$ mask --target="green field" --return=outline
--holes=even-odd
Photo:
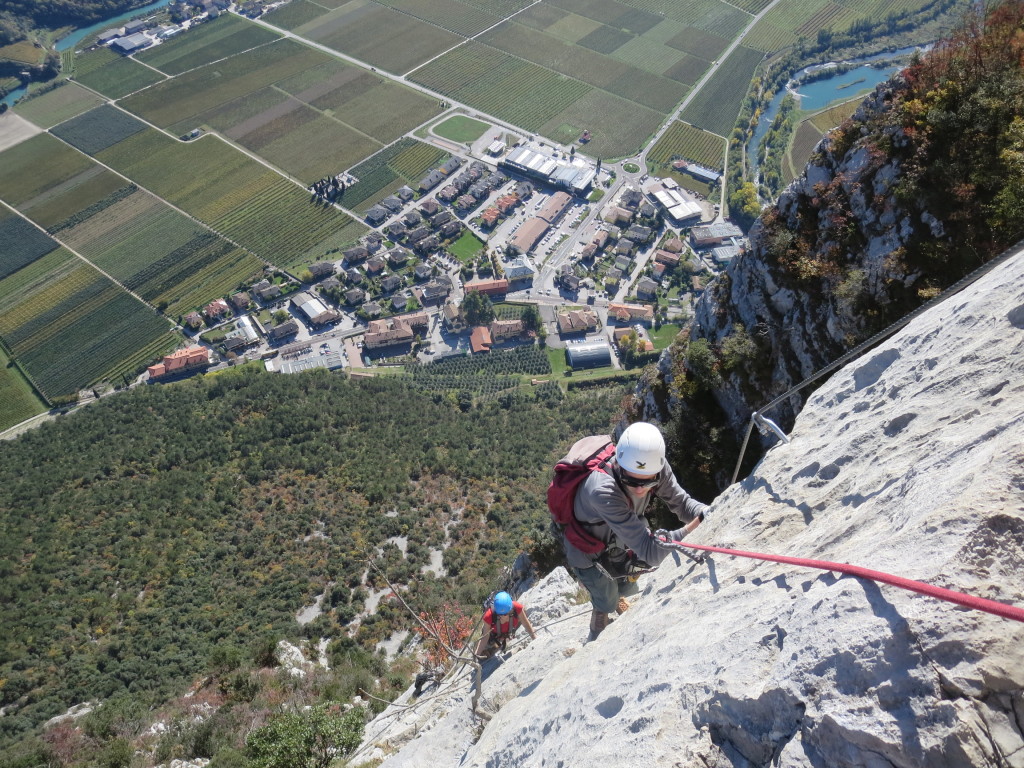
[[[762,53],[739,45],[700,92],[680,115],[681,119],[693,125],[723,136],[729,135],[738,116],[740,105],[746,93],[755,70],[762,59]]]
[[[33,222],[49,231],[146,300],[175,317],[235,289],[265,265],[259,259],[204,228],[161,201],[99,165],[80,166],[81,155],[44,133],[0,155],[0,198],[18,206]],[[11,245],[0,253],[0,275],[8,274],[55,248],[57,243],[30,224],[16,217],[0,218],[0,238]],[[45,189],[32,185],[29,195],[23,188],[28,166],[36,177],[48,181]]]
[[[146,129],[146,125],[131,115],[109,104],[104,104],[69,120],[53,128],[52,133],[83,152],[93,155],[132,135]]]
[[[159,73],[130,58],[124,57],[104,47],[85,52],[75,59],[74,79],[86,86],[111,99],[117,99],[161,81],[165,78]]]
[[[96,166],[87,158],[48,134],[41,133],[6,150],[0,155],[3,161],[0,165],[0,199],[17,208],[24,209],[38,203],[37,198],[44,197],[53,189],[67,182],[72,184],[82,174],[93,174]]]
[[[98,381],[114,379],[116,383],[125,383],[121,376],[132,376],[162,354],[176,347],[179,340],[172,332],[168,322],[89,265],[61,248],[0,281],[0,337],[40,390],[50,399],[74,394],[78,390]]]
[[[63,85],[36,97],[20,102],[15,109],[17,113],[42,128],[49,128],[89,110],[103,103],[102,98],[71,81],[64,81]]]
[[[486,244],[467,229],[458,240],[448,247],[448,251],[456,258],[465,263],[470,263],[484,247]]]
[[[652,173],[658,173],[675,159],[683,159],[695,162],[708,168],[721,170],[724,161],[725,141],[722,137],[676,120],[666,131],[656,144],[648,152],[647,159]]]
[[[306,184],[345,170],[440,112],[436,99],[293,42],[281,40],[189,72],[122,101],[123,107],[179,135],[197,126],[209,126]]]
[[[477,140],[489,129],[490,124],[462,115],[456,115],[431,128],[434,133],[445,138],[461,143],[469,143]]]
[[[224,14],[218,18],[170,39],[157,46],[136,54],[137,59],[169,75],[177,75],[189,70],[271,42],[279,38],[278,34],[236,15]]]
[[[284,268],[296,268],[320,260],[329,251],[354,242],[366,230],[363,225],[340,211],[312,203],[306,191],[215,137],[209,136],[187,143],[181,143],[149,128],[98,154],[98,159],[124,174],[140,185],[165,199],[263,259]]]
[[[41,399],[32,386],[0,346],[0,432],[47,410],[47,404]]]
[[[421,20],[415,16],[366,0],[353,0],[307,22],[295,17],[281,18],[282,24],[300,22],[297,26],[287,27],[302,36],[375,67],[397,74],[404,74],[443,52],[464,41],[464,37]],[[274,15],[270,14],[266,20],[274,24]]]
[[[359,181],[345,190],[341,202],[350,209],[364,211],[405,183],[415,188],[420,180],[433,168],[442,164],[450,158],[449,154],[440,149],[406,137],[396,142],[352,169],[352,173]]]

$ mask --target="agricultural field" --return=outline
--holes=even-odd
[[[47,410],[47,406],[9,356],[0,348],[0,431],[5,430]]]
[[[285,269],[294,269],[322,259],[326,253],[353,242],[367,230],[363,225],[335,208],[312,203],[308,192],[212,135],[187,143],[178,142],[149,128],[99,153],[98,159],[124,174],[143,187],[162,197],[262,259]],[[202,174],[195,174],[196,167],[204,170]]]
[[[651,173],[658,173],[663,166],[668,166],[677,158],[695,162],[708,168],[722,170],[725,148],[725,141],[722,137],[694,127],[686,123],[675,121],[647,154],[647,159]]]
[[[432,58],[464,41],[464,37],[410,15],[367,0],[351,0],[332,11],[294,26],[287,27],[301,36],[373,66],[395,74],[405,74]],[[290,17],[279,19],[282,24],[300,20]],[[275,14],[268,14],[266,21],[274,24]]]
[[[219,18],[165,41],[158,46],[139,52],[135,57],[140,61],[153,67],[168,75],[178,75],[184,72],[271,42],[279,38],[278,34],[238,16],[223,13]]]
[[[171,317],[178,317],[249,282],[265,266],[257,258],[206,229],[151,195],[132,186],[120,189],[61,224],[60,236],[64,242],[130,289]]]
[[[160,73],[130,58],[122,56],[104,47],[85,52],[75,58],[74,79],[83,85],[94,90],[111,99],[118,99],[165,79]]]
[[[42,150],[20,153],[35,160],[35,172],[53,182],[49,188],[36,191],[29,199],[20,201],[19,208],[30,219],[169,316],[178,316],[238,288],[265,265],[257,257],[216,235],[123,178],[96,164],[69,176],[58,173],[67,158],[82,157],[64,145],[42,141]],[[0,241],[14,244],[0,255],[0,277],[15,270],[3,270],[4,263],[16,269],[15,258],[23,266],[57,247],[57,243],[43,232],[18,217],[9,216],[0,221]],[[6,159],[20,154],[11,150],[0,158],[0,197],[16,188],[17,176],[6,174]],[[24,167],[24,161],[11,164],[14,169]]]
[[[411,80],[534,132],[591,90],[591,86],[474,41],[418,70],[410,76]]]
[[[585,150],[589,156],[606,159],[632,155],[648,141],[665,119],[664,115],[598,89],[593,89],[561,111],[539,129],[539,133],[567,145],[577,140],[584,129],[590,130],[592,137]]]
[[[816,114],[808,119],[820,133],[824,134],[843,123],[848,118],[853,114],[862,102],[862,99],[858,98],[832,107]]]
[[[783,184],[787,184],[802,172],[815,147],[822,137],[822,133],[815,127],[811,121],[805,120],[800,123],[793,137],[792,143],[783,160],[781,171]]]
[[[102,98],[71,81],[63,81],[62,85],[41,95],[19,102],[14,111],[41,128],[47,129],[100,105],[104,103]]]
[[[4,244],[0,252],[0,279],[4,278],[54,250],[59,246],[57,242],[26,220],[4,209],[0,209],[0,243]]]
[[[0,46],[0,61],[7,61],[32,66],[38,65],[44,62],[46,55],[46,49],[42,47],[38,47],[28,40],[23,40],[4,46]]]
[[[762,58],[762,53],[743,46],[738,46],[701,91],[680,115],[681,119],[693,125],[723,136],[728,136],[737,118],[741,103],[746,93],[755,70]]]
[[[329,10],[324,5],[306,0],[290,0],[290,2],[263,15],[261,20],[276,27],[288,30],[294,30],[313,21],[326,14]]]
[[[0,165],[0,199],[20,210],[24,210],[35,202],[37,198],[64,183],[74,184],[79,174],[95,174],[95,166],[89,159],[49,134],[41,133],[4,151]]]
[[[147,363],[176,347],[179,341],[168,322],[95,269],[61,247],[0,282],[0,338],[40,391],[50,400],[74,394],[80,389],[101,380],[115,379],[124,384],[123,376],[133,376]]]
[[[801,37],[814,39],[820,30],[840,31],[849,27],[851,23],[859,19],[883,18],[890,13],[913,12],[928,4],[929,0],[844,0],[806,0],[798,3],[782,3],[767,13],[744,40],[744,45],[766,52],[772,52],[793,44]]]
[[[580,45],[568,44],[554,37],[513,22],[506,22],[481,37],[479,41],[497,49],[563,75],[586,83],[666,114],[682,99],[687,90],[683,84],[608,57]]]
[[[750,15],[721,0],[552,0],[530,6],[522,13],[409,74],[410,79],[440,93],[560,143],[573,143],[585,128],[594,136],[586,152],[604,159],[634,155],[749,20]],[[751,66],[736,101],[736,112],[753,70]],[[708,101],[720,109],[718,96]]]
[[[127,113],[110,104],[104,104],[54,127],[51,132],[58,137],[85,153],[93,155],[132,135],[146,129],[146,125]]]
[[[208,126],[260,156],[305,185],[348,168],[440,112],[436,99],[291,41],[282,40],[190,72],[123,101],[121,105],[146,119],[179,134],[198,126]]]
[[[506,15],[505,8],[497,13],[457,0],[382,0],[378,0],[381,4],[422,20],[463,37],[471,37],[500,22]]]
[[[351,172],[359,181],[345,190],[341,202],[349,209],[363,211],[401,186],[407,184],[415,188],[419,181],[432,169],[444,163],[450,158],[449,154],[440,149],[409,138],[403,138],[352,169]]]

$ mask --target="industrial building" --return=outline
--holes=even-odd
[[[499,164],[512,171],[540,180],[567,190],[578,196],[585,196],[597,174],[596,168],[581,158],[565,159],[552,157],[532,148],[524,146],[513,149]]]
[[[671,219],[678,223],[699,221],[703,213],[701,206],[695,202],[688,200],[679,189],[677,184],[672,179],[664,179],[660,183],[651,185],[648,189],[648,193],[653,197]]]

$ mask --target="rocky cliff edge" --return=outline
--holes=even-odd
[[[392,707],[367,727],[367,739],[353,763],[383,758],[382,766],[566,767],[609,765],[668,766],[914,766],[1024,766],[1024,624],[854,577],[715,554],[702,566],[680,559],[643,578],[635,604],[594,642],[586,643],[588,606],[577,604],[577,585],[559,568],[523,597],[540,637],[487,664],[479,703],[493,717],[485,724],[470,713],[471,677],[425,691],[414,708]],[[724,491],[692,541],[727,547],[856,564],[1024,607],[1024,255],[1020,252],[960,294],[924,314],[890,340],[836,374],[814,394],[796,419],[791,444],[773,447],[748,478]],[[414,704],[410,691],[399,702]]]

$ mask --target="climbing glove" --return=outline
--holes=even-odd
[[[682,528],[666,532],[668,541],[675,543],[681,542],[685,539],[686,533],[685,529]]]

